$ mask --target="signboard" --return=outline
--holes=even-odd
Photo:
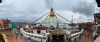
[[[12,27],[13,29],[17,29],[17,23],[12,23]]]

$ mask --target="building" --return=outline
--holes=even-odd
[[[94,20],[96,24],[97,32],[98,35],[100,35],[100,13],[96,13],[95,15],[94,13]]]
[[[18,28],[24,28],[25,24],[24,22],[15,22],[18,24]]]
[[[4,26],[3,25],[3,21],[1,19],[0,21],[0,27]]]
[[[5,20],[3,20],[3,27],[6,28],[11,28],[12,26],[12,21],[7,19]]]
[[[59,21],[55,14],[54,9],[52,7],[48,16],[47,16],[43,22],[43,25],[48,27],[52,26],[56,27],[58,21]]]
[[[43,26],[50,27],[52,26],[52,27],[56,27],[58,21],[59,22],[59,25],[61,28],[65,28],[67,26],[67,24],[66,25],[64,21],[62,21],[62,19],[65,20],[67,22],[68,21],[68,22],[72,22],[55,12],[55,10],[52,7],[49,12],[48,12],[41,17],[37,19],[35,21],[33,21],[33,23],[38,23],[39,21],[40,20],[43,19],[42,21],[40,22]],[[46,17],[44,18],[45,15]],[[44,19],[43,18],[44,18]],[[60,19],[61,18],[61,19]]]
[[[43,34],[43,36],[45,32],[46,33],[48,28],[44,26],[34,26],[33,29],[33,33],[38,34]]]

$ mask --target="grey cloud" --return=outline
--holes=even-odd
[[[78,4],[72,8],[72,11],[75,12],[86,15],[86,16],[90,16],[94,14],[95,10],[95,6],[93,5],[96,5],[92,3],[79,1],[79,4]]]
[[[95,9],[96,5],[94,0],[74,0],[76,1],[70,0],[58,0],[60,1],[56,0],[53,0],[53,6],[56,10],[60,10],[71,11],[74,13],[77,13],[82,14],[88,16],[90,16],[94,14]],[[88,2],[88,1],[92,1],[93,2]],[[50,3],[47,3],[48,6]]]
[[[7,4],[1,5],[0,6],[0,15],[3,15],[1,16],[0,17],[1,18],[6,18],[4,19],[8,18],[14,21],[33,21],[37,19],[37,18],[43,16],[41,15],[46,13],[45,11],[45,13],[43,12],[47,9],[51,9],[49,8],[53,6],[54,9],[57,10],[62,10],[67,11],[65,10],[70,11],[71,11],[75,13],[75,12],[86,15],[87,17],[88,15],[87,14],[91,15],[92,14],[94,10],[94,5],[93,7],[94,2],[93,4],[81,1],[79,3],[79,0],[74,1],[72,0],[58,0],[60,1],[56,0],[38,0],[40,1],[36,0],[10,0],[12,2],[10,3],[9,0],[8,1],[5,1],[9,3],[9,4],[5,3]],[[19,17],[13,17],[14,14],[18,15],[22,15]],[[85,5],[80,5],[83,4]],[[82,7],[79,7],[80,6]],[[33,16],[30,16],[31,15]]]
[[[50,9],[52,6],[53,8],[54,1],[52,0],[45,0],[46,7]]]

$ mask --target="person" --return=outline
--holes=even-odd
[[[41,42],[42,42],[42,38],[41,37]]]
[[[27,38],[29,42],[31,42],[31,36],[28,38]]]
[[[16,30],[15,34],[16,32],[16,38],[17,40],[18,33]]]

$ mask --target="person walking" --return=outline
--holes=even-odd
[[[16,35],[16,42],[17,42],[18,34],[17,30],[15,33]]]

